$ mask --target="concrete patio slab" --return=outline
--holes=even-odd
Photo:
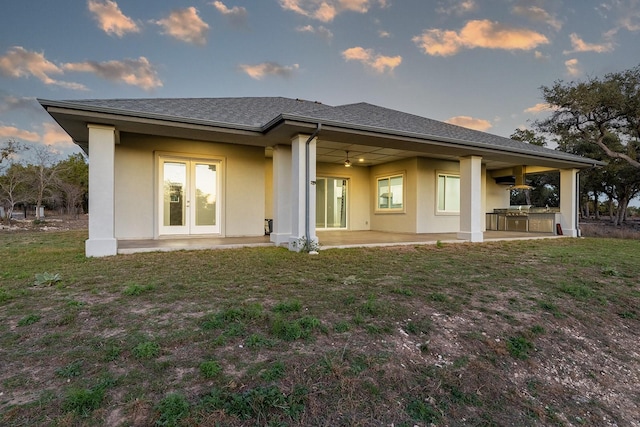
[[[393,233],[374,231],[317,231],[321,250],[341,248],[366,247],[382,247],[406,245],[416,245],[444,243],[463,243],[467,241],[457,239],[456,233],[426,233],[422,234],[402,233]],[[206,237],[150,239],[140,240],[118,240],[118,254],[128,254],[144,252],[160,252],[184,250],[228,249],[246,247],[263,247],[276,246],[270,241],[269,236],[258,236],[254,237],[236,237],[214,238]],[[536,233],[493,231],[486,231],[484,235],[484,241],[523,240],[556,238],[563,237],[548,233]]]

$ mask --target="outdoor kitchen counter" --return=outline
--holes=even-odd
[[[514,231],[544,233],[555,233],[555,224],[560,222],[560,214],[556,212],[530,212],[526,214],[516,215],[506,213],[494,213],[486,213],[486,229],[496,231]]]

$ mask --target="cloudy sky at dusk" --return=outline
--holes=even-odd
[[[640,63],[640,0],[561,1],[557,0],[230,0],[157,0],[151,1],[115,0],[4,0],[0,17],[0,142],[10,139],[51,145],[65,155],[76,150],[64,132],[51,120],[35,99],[280,96],[318,101],[332,105],[366,102],[505,136],[545,115],[539,88],[560,79],[567,81],[628,69]]]

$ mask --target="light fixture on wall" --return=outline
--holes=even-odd
[[[346,151],[346,159],[344,163],[344,166],[347,167],[351,167],[351,163],[349,159],[349,151]]]

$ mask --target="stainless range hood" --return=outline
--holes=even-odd
[[[514,167],[515,183],[507,188],[509,190],[529,190],[535,188],[526,184],[526,166],[522,166],[518,166]]]

